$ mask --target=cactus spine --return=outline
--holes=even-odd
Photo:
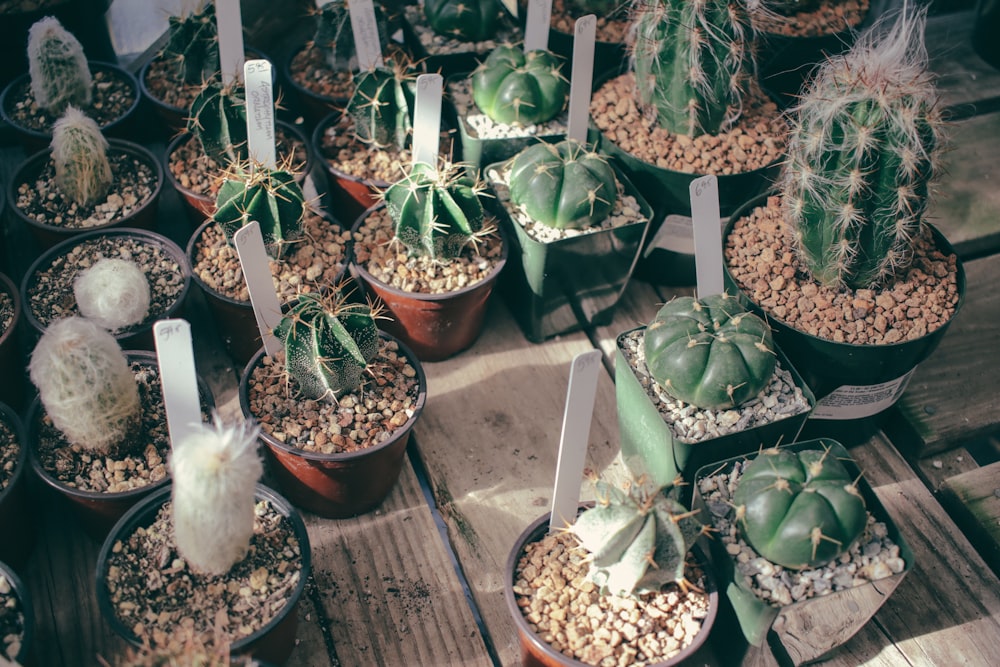
[[[365,372],[377,354],[379,346],[379,334],[375,319],[377,315],[368,305],[347,302],[339,293],[332,297],[324,297],[314,294],[302,294],[274,330],[274,334],[284,345],[286,372],[298,382],[302,394],[309,399],[335,399],[360,387]]]
[[[436,33],[462,41],[478,42],[492,38],[497,33],[503,6],[496,0],[424,0],[424,13],[428,23]]]
[[[355,61],[356,49],[350,16],[348,0],[333,0],[315,9],[313,13],[316,19],[316,28],[313,38],[313,45],[323,53],[326,64],[332,69],[349,71],[358,68]],[[384,10],[377,2],[374,8],[380,44],[384,46],[390,44],[388,25]]]
[[[394,146],[401,149],[406,147],[412,126],[415,103],[415,90],[416,76],[411,64],[399,56],[382,66],[356,73],[354,77],[354,90],[347,104],[347,110],[353,121],[355,134],[362,141],[380,148]]]
[[[191,104],[186,128],[194,134],[202,147],[204,153],[225,169],[232,163],[246,162],[248,158],[248,142],[245,92],[241,84],[224,85],[217,78],[205,83]]]
[[[560,57],[549,51],[536,49],[525,53],[523,49],[510,45],[500,45],[494,49],[472,74],[471,79],[472,94],[476,105],[483,113],[496,122],[515,125],[527,125],[549,121],[561,112],[567,104],[570,84],[560,71]]]
[[[258,222],[267,253],[273,258],[281,258],[290,243],[297,241],[302,235],[307,208],[304,194],[293,173],[285,168],[270,169],[259,165],[233,164],[227,172],[217,195],[213,220],[221,226],[230,241],[237,230],[252,221]]]
[[[146,276],[135,262],[116,258],[102,258],[78,274],[73,285],[74,295],[81,314],[85,317],[106,329],[113,331],[137,324],[143,321],[148,313],[150,301],[150,288]]]
[[[43,405],[54,426],[63,434],[69,443],[102,455],[116,456],[141,442],[139,436],[142,416],[139,393],[134,376],[124,355],[113,336],[95,323],[80,317],[69,317],[55,322],[46,329],[33,350],[29,366],[31,380],[38,390]]]
[[[740,117],[755,69],[754,34],[745,0],[638,0],[634,10],[632,56],[639,102],[654,114],[661,126],[672,133],[694,137],[703,134],[715,134],[729,129]]]
[[[71,105],[54,124],[51,145],[51,155],[55,170],[55,182],[62,193],[82,207],[90,207],[106,198],[112,184],[112,171],[107,157],[108,143],[96,122]]]
[[[175,443],[169,462],[172,478],[171,507],[176,545],[179,553],[194,571],[210,575],[224,574],[246,554],[252,537],[255,517],[255,488],[263,470],[257,451],[257,426],[247,422],[225,427],[216,415],[213,425],[203,424],[191,435]]]
[[[29,28],[28,43],[29,76],[32,94],[38,105],[57,117],[70,105],[86,108],[92,101],[92,78],[86,57],[78,40],[62,26],[55,17],[44,17]]]
[[[168,40],[163,50],[163,57],[174,64],[178,76],[185,84],[196,85],[209,80],[216,76],[220,68],[218,37],[214,3],[209,0],[200,9],[196,8],[181,15],[169,17]]]
[[[799,259],[817,281],[825,285],[861,288],[883,285],[909,266],[915,241],[920,237],[931,184],[937,170],[942,135],[935,88],[927,70],[927,56],[923,41],[926,9],[900,16],[893,27],[883,34],[874,30],[863,35],[849,52],[829,59],[813,78],[795,112],[781,186],[786,219]]]

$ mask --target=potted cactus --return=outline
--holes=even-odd
[[[0,401],[0,532],[8,537],[0,543],[0,561],[13,568],[21,568],[26,564],[35,540],[34,517],[34,506],[29,500],[29,486],[30,465],[28,461],[28,449],[22,421],[17,411]],[[4,653],[0,645],[0,657]],[[5,634],[0,630],[0,638]]]
[[[811,391],[772,340],[771,329],[763,319],[747,311],[733,295],[721,294],[701,298],[677,297],[662,306],[648,325],[618,335],[616,358],[616,397],[623,460],[633,473],[661,485],[679,477],[690,484],[696,471],[704,464],[780,443],[794,441],[815,402]]]
[[[212,423],[203,424],[175,443],[169,461],[172,485],[150,496],[122,517],[105,540],[98,556],[96,591],[99,609],[116,633],[134,645],[176,650],[194,637],[205,647],[283,664],[294,648],[298,601],[302,598],[311,567],[309,536],[300,515],[284,498],[258,482],[264,468],[257,452],[257,426],[247,421],[227,426],[216,416]],[[162,586],[149,586],[150,580],[164,581]]]
[[[715,580],[695,542],[705,527],[671,493],[671,486],[661,489],[638,483],[617,487],[599,480],[595,505],[583,506],[574,523],[561,530],[548,531],[548,514],[535,521],[519,536],[506,562],[504,592],[508,608],[516,624],[524,665],[559,665],[644,664],[659,667],[680,664],[695,657],[711,632],[720,602]],[[670,636],[668,641],[648,641],[657,633]],[[663,632],[668,625],[677,632]]]
[[[0,95],[0,117],[12,128],[28,154],[44,149],[51,140],[53,124],[69,105],[76,106],[98,123],[102,131],[112,136],[126,136],[131,130],[128,120],[135,115],[139,100],[138,82],[130,73],[113,63],[88,61],[81,44],[55,17],[48,16],[35,23],[29,30],[27,52],[29,64],[28,72],[10,81]]]
[[[415,58],[425,62],[428,72],[439,72],[446,77],[471,71],[476,67],[478,61],[499,45],[518,42],[520,31],[506,12],[500,0],[429,0],[420,4],[404,5],[404,43]]]
[[[924,218],[944,139],[934,84],[927,72],[923,35],[925,11],[901,13],[891,26],[862,35],[849,52],[826,61],[795,109],[794,126],[778,192],[747,204],[727,225],[725,244],[726,279],[774,326],[776,340],[821,399],[805,432],[833,436],[850,445],[867,439],[877,427],[877,415],[899,398],[914,367],[933,351],[962,303],[965,286],[962,265],[943,237]]]
[[[738,620],[720,658],[735,663],[748,651],[772,652],[795,665],[821,660],[867,623],[913,566],[913,556],[902,536],[842,445],[834,440],[819,439],[800,442],[708,464],[696,472],[694,484],[694,506],[711,518],[714,534],[708,545],[725,593],[722,616]]]
[[[630,23],[629,8],[631,3],[621,0],[552,0],[549,37],[551,50],[562,57],[571,58],[574,44],[574,25],[576,20],[589,14],[596,15],[595,61],[602,70],[620,70],[623,61],[627,55],[626,41]],[[527,18],[529,2],[521,0],[518,4],[518,15],[523,30]]]

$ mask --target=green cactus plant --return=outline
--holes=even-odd
[[[354,133],[361,141],[380,148],[394,146],[401,149],[406,147],[411,135],[416,94],[416,73],[411,63],[402,56],[397,55],[384,64],[355,74],[354,79],[354,90],[347,104],[347,112],[353,120]]]
[[[868,31],[847,53],[829,58],[809,84],[793,114],[793,126],[780,185],[785,217],[798,258],[818,283],[835,287],[865,288],[884,285],[909,267],[915,242],[920,238],[929,195],[938,167],[943,138],[936,90],[927,69],[927,55],[923,40],[926,10],[902,15],[888,32]]]
[[[776,360],[770,328],[764,321],[741,306],[736,298],[723,294],[697,299],[690,297],[679,297],[663,305],[645,329],[643,341],[646,365],[653,379],[672,397],[700,408],[719,409],[735,407],[754,397],[767,385],[774,373]]]
[[[235,82],[226,86],[217,77],[209,81],[205,82],[192,102],[187,121],[187,130],[193,134],[200,144],[204,153],[224,168],[233,163],[247,162],[248,156],[248,142],[247,117],[245,93],[242,84]]]
[[[356,55],[356,49],[349,11],[349,0],[332,0],[312,11],[317,26],[312,41],[314,46],[323,54],[325,62],[331,69],[347,71],[358,68],[352,62]],[[390,44],[388,22],[385,12],[377,2],[374,8],[380,45],[386,46]]]
[[[538,49],[527,52],[512,45],[500,45],[493,50],[471,75],[472,96],[477,107],[490,118],[499,123],[515,125],[528,125],[547,122],[563,111],[568,101],[569,83],[560,70],[562,58],[550,51]]]
[[[220,69],[218,34],[215,12],[214,2],[204,2],[204,7],[193,9],[181,15],[170,16],[168,20],[168,38],[162,52],[163,58],[172,64],[180,81],[190,85],[197,85],[216,77]]]
[[[107,155],[109,145],[96,122],[74,106],[69,106],[52,127],[51,157],[55,170],[55,181],[58,188],[65,196],[82,207],[91,207],[106,198],[113,182],[112,170]]]
[[[540,224],[559,229],[573,228],[577,229],[600,224],[613,210],[618,194],[614,171],[606,159],[586,145],[570,139],[553,144],[542,142],[533,144],[509,160],[509,184],[511,201],[524,209],[531,218]]]
[[[436,33],[462,41],[477,42],[492,38],[498,30],[503,9],[499,0],[424,0],[424,14],[428,23]]]
[[[92,76],[81,44],[55,17],[44,17],[29,28],[27,51],[31,92],[37,104],[54,116],[60,116],[67,106],[87,107],[92,101]]]
[[[379,334],[376,322],[379,313],[369,305],[349,302],[338,289],[329,297],[310,293],[300,295],[275,328],[274,335],[282,342],[285,353],[285,370],[297,381],[303,396],[312,399],[335,399],[360,387],[364,374],[379,350]]]
[[[743,0],[639,0],[634,7],[632,57],[636,82],[638,101],[655,115],[659,124],[671,133],[693,137],[705,134],[717,134],[731,128],[739,118],[755,72],[754,33],[747,5]]]
[[[742,472],[733,498],[738,524],[744,538],[761,556],[774,563],[796,570],[823,565],[846,552],[863,532],[867,522],[867,513],[864,500],[847,470],[828,450],[811,449],[798,452],[775,448],[762,451]]]
[[[421,163],[415,164],[408,175],[390,186],[382,195],[394,224],[395,237],[415,255],[425,255],[438,259],[455,258],[468,245],[475,246],[482,237],[491,233],[493,228],[485,224],[485,212],[479,197],[486,187],[483,183],[469,174],[467,164],[442,162],[437,168]]]

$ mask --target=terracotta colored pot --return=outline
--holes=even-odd
[[[292,93],[296,109],[302,112],[307,127],[313,127],[331,113],[338,113],[346,107],[349,96],[339,97],[333,97],[322,95],[299,83],[292,75],[292,64],[296,57],[311,46],[307,44],[296,49],[285,60],[282,67],[282,72],[284,79]]]
[[[11,657],[16,665],[33,665],[32,661],[35,621],[35,617],[33,605],[30,593],[25,583],[20,579],[15,571],[3,562],[0,562],[0,578],[5,578],[12,590],[20,606],[23,617],[23,629],[20,648],[16,654]]]
[[[387,188],[390,184],[386,181],[362,178],[348,174],[333,164],[323,150],[323,137],[329,128],[337,124],[342,114],[338,111],[326,116],[317,123],[311,138],[312,146],[328,177],[327,190],[327,208],[335,213],[337,219],[347,222],[353,222],[368,209],[380,201],[377,193]]]
[[[0,534],[3,538],[0,542],[0,560],[15,569],[19,569],[26,563],[35,541],[34,503],[29,499],[29,476],[30,470],[28,448],[21,419],[13,409],[4,403],[0,403],[0,420],[13,435],[13,441],[19,444],[19,454],[13,470],[13,475],[0,492]]]
[[[26,380],[25,370],[27,362],[23,353],[21,338],[24,318],[24,309],[19,290],[7,275],[0,273],[0,293],[5,293],[12,298],[14,310],[12,323],[8,328],[0,333],[0,375],[3,379],[0,383],[0,403],[5,403],[19,411],[24,407],[25,384]]]

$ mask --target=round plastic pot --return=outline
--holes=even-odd
[[[338,111],[328,115],[318,122],[312,134],[312,148],[322,163],[328,177],[328,209],[337,213],[336,217],[340,220],[349,221],[355,220],[371,207],[379,203],[378,193],[391,185],[386,181],[375,179],[366,179],[348,174],[333,164],[322,149],[322,139],[329,127],[337,125],[342,113]]]
[[[14,441],[19,444],[19,454],[14,466],[13,473],[7,484],[0,492],[0,534],[3,538],[0,542],[0,561],[8,564],[11,568],[18,569],[25,565],[35,542],[34,502],[29,498],[29,473],[30,469],[28,447],[22,422],[16,411],[4,403],[0,402],[0,420],[13,434]]]
[[[383,442],[375,446],[352,452],[328,454],[308,452],[286,444],[261,431],[259,437],[269,453],[280,488],[294,505],[322,517],[338,519],[356,516],[370,511],[379,506],[395,485],[401,471],[410,434],[426,403],[427,380],[421,365],[412,351],[398,341],[401,352],[416,371],[419,389],[416,405],[410,418]],[[240,379],[239,400],[245,418],[259,420],[265,415],[256,415],[251,412],[249,401],[249,383],[254,369],[261,365],[265,352],[262,347],[247,365]],[[382,339],[391,339],[391,335],[381,332]]]
[[[338,97],[331,97],[322,95],[299,83],[292,75],[292,63],[297,55],[311,46],[307,44],[297,49],[293,49],[282,65],[282,72],[284,80],[292,93],[296,109],[302,112],[306,122],[307,127],[313,127],[331,113],[338,113],[346,107],[350,96]]]
[[[5,403],[17,410],[24,408],[25,394],[25,372],[26,364],[21,343],[21,332],[24,315],[24,309],[19,290],[7,275],[0,273],[0,292],[8,295],[13,301],[13,318],[9,327],[0,332],[0,376],[3,380],[0,384],[0,403]]]
[[[10,656],[16,665],[32,665],[32,659],[35,622],[34,610],[30,593],[26,585],[9,565],[0,560],[0,578],[6,579],[20,606],[23,619],[23,630],[21,638],[21,645],[16,655]],[[0,658],[6,657],[0,654]]]
[[[152,328],[156,320],[182,316],[191,284],[191,268],[184,251],[175,243],[159,233],[133,228],[115,228],[83,233],[55,245],[35,260],[26,273],[20,287],[20,296],[25,308],[25,318],[36,340],[44,331],[45,326],[31,307],[30,293],[34,290],[40,272],[51,266],[57,258],[65,256],[74,248],[93,239],[118,239],[131,238],[160,249],[176,263],[183,279],[183,285],[175,301],[162,313],[149,313],[143,322],[114,332],[114,336],[123,349],[155,350]],[[66,271],[80,271],[81,267],[68,267]],[[65,298],[75,300],[70,290]],[[150,289],[155,290],[156,286],[151,284]]]
[[[256,501],[267,500],[277,512],[288,519],[299,544],[302,563],[299,581],[278,613],[264,626],[251,634],[232,641],[229,648],[232,655],[245,655],[276,665],[285,664],[295,647],[298,622],[298,605],[304,595],[306,583],[311,573],[311,552],[308,532],[300,515],[285,498],[263,484],[257,484],[255,497]],[[171,488],[165,487],[150,495],[123,515],[113,527],[104,542],[98,555],[96,571],[96,598],[101,615],[118,635],[137,648],[141,648],[140,639],[116,616],[107,582],[109,559],[116,542],[125,540],[138,529],[153,525],[158,512],[170,498]],[[191,614],[197,614],[199,610],[192,609]]]
[[[555,650],[530,627],[517,604],[513,589],[517,564],[523,553],[526,545],[541,540],[549,529],[550,514],[545,514],[534,521],[518,536],[506,562],[503,581],[504,597],[508,611],[515,624],[521,650],[522,666],[527,667],[589,667],[586,663],[575,660]],[[669,660],[651,663],[649,667],[671,667],[691,660],[690,664],[702,664],[699,653],[711,633],[720,605],[719,594],[715,577],[700,548],[696,545],[692,550],[695,560],[706,565],[702,570],[704,574],[704,590],[709,596],[709,613],[703,620],[701,630],[691,644]],[[581,504],[581,511],[590,505]]]
[[[87,232],[128,227],[149,230],[156,229],[159,203],[164,181],[163,169],[159,161],[153,153],[140,144],[120,139],[110,139],[108,153],[113,154],[122,154],[139,160],[151,169],[155,177],[151,194],[142,205],[131,213],[103,225],[90,227],[71,227],[40,221],[28,216],[16,205],[18,188],[25,183],[34,184],[35,180],[51,161],[51,151],[47,148],[30,156],[18,166],[8,186],[7,196],[12,216],[28,229],[41,249],[46,250],[57,244]]]

